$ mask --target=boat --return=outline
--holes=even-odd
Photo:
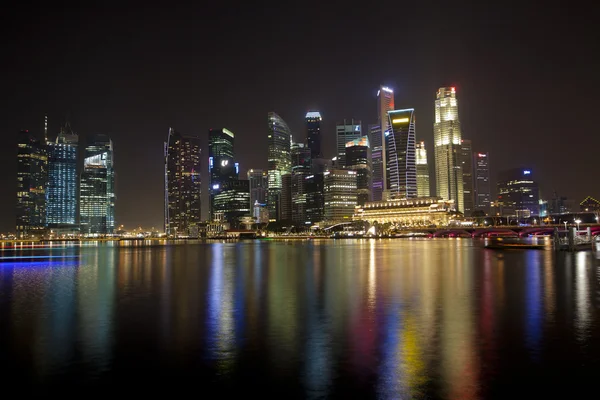
[[[486,247],[484,248],[498,250],[528,249],[543,250],[548,247],[544,244],[527,243],[519,242],[505,242],[500,238],[484,246]]]

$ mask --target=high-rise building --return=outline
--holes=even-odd
[[[306,222],[313,224],[323,221],[324,217],[324,172],[316,172],[304,178],[305,180],[305,186],[307,195],[306,216]]]
[[[392,89],[381,85],[376,95],[378,99],[377,105],[378,121],[377,125],[379,128],[378,133],[379,137],[374,137],[376,128],[370,129],[372,147],[374,191],[373,190],[374,201],[379,201],[383,196],[383,192],[390,190],[388,186],[389,180],[388,173],[389,169],[387,162],[388,152],[386,146],[386,133],[391,129],[388,112],[395,110],[394,101],[394,93]],[[381,186],[381,196],[379,194],[378,186]]]
[[[250,169],[247,173],[247,177],[249,182],[250,198],[250,203],[252,209],[255,205],[257,203],[262,205],[266,205],[267,201],[268,180],[268,176],[267,172],[260,169]]]
[[[48,158],[45,144],[40,142],[40,140],[26,130],[19,132],[17,143],[17,192],[16,225],[17,236],[21,238],[37,234],[42,233],[46,225],[46,185],[48,173]]]
[[[381,201],[383,197],[384,183],[384,159],[382,150],[383,148],[383,136],[380,125],[369,125],[369,133],[371,148],[372,181],[372,201]]]
[[[463,194],[464,216],[469,217],[471,216],[474,210],[474,194],[473,171],[473,156],[471,142],[471,140],[461,140],[460,155],[460,163],[462,171],[463,181]]]
[[[198,226],[201,221],[201,178],[200,174],[201,162],[201,150],[198,136],[185,136],[170,128],[167,141],[165,145],[165,231],[167,235],[176,237],[183,236],[198,236]]]
[[[475,209],[484,211],[486,214],[490,214],[491,190],[489,160],[489,153],[483,153],[479,152],[475,154]]]
[[[273,112],[268,112],[268,196],[267,203],[271,220],[276,220],[281,218],[280,203],[282,184],[282,176],[291,173],[291,144],[292,138],[290,129],[286,123],[280,116]]]
[[[385,134],[385,144],[387,151],[387,187],[392,198],[412,198],[417,197],[417,179],[415,145],[415,120],[414,109],[406,109],[402,110],[388,111],[390,128]]]
[[[311,151],[311,159],[318,159],[323,157],[322,153],[321,144],[321,132],[320,127],[322,119],[320,113],[317,111],[309,111],[306,115],[307,141],[308,146]]]
[[[416,144],[416,159],[417,181],[417,193],[418,197],[430,197],[430,188],[429,167],[427,157],[427,153],[424,140]]]
[[[57,233],[72,233],[77,230],[78,188],[77,168],[78,136],[71,129],[68,122],[60,131],[55,141],[48,142],[48,181],[46,193],[46,220],[48,228]]]
[[[371,199],[371,156],[369,140],[367,136],[362,137],[346,143],[345,152],[345,156],[347,168],[356,172],[357,186],[357,204],[362,206]]]
[[[292,221],[292,174],[288,173],[282,176],[282,184],[280,200],[280,220],[285,221]]]
[[[464,212],[463,179],[460,158],[461,132],[456,94],[456,89],[452,86],[438,89],[435,102],[434,145],[437,195],[445,200],[454,200],[458,211]]]
[[[209,159],[209,219],[213,221],[213,206],[214,196],[220,191],[222,186],[225,182],[238,179],[239,175],[239,171],[234,159],[234,140],[235,136],[233,132],[225,128],[219,129],[210,129],[208,133]]]
[[[336,127],[337,153],[337,158],[338,162],[341,167],[346,167],[347,165],[345,157],[346,151],[346,144],[349,142],[359,138],[362,136],[362,128],[361,121],[352,119],[348,120],[344,119],[343,121],[339,122]]]
[[[213,210],[214,214],[223,215],[223,220],[229,224],[231,229],[238,229],[241,225],[241,218],[251,216],[249,182],[248,180],[231,179],[220,183],[219,191],[215,193],[214,198]]]
[[[311,169],[311,159],[310,157],[311,151],[309,147],[302,143],[293,143],[291,150],[292,165],[291,184],[291,212],[292,220],[298,224],[304,224],[306,221],[306,213],[307,195],[305,182],[305,178],[310,175]]]
[[[539,191],[538,184],[533,179],[533,175],[531,169],[525,168],[520,169],[518,168],[505,171],[499,174],[497,186],[498,192],[498,202],[503,216],[514,217],[521,219],[539,215]]]
[[[115,191],[113,161],[113,144],[108,136],[99,134],[89,137],[86,147],[80,183],[80,227],[81,233],[103,235],[114,233],[115,221]]]
[[[356,171],[341,169],[331,169],[324,173],[324,217],[326,221],[330,223],[341,222],[348,222],[352,220],[357,202],[357,177]]]

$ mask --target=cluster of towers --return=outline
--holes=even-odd
[[[54,140],[48,140],[48,124],[46,116],[44,123],[44,140],[42,141],[27,130],[20,131],[18,135],[17,154],[17,195],[16,228],[18,237],[52,234],[58,235],[63,234],[107,235],[114,234],[115,222],[114,208],[115,200],[113,158],[113,144],[108,136],[99,134],[88,136],[83,156],[83,164],[79,164],[79,136],[73,132],[68,123],[63,126]]]

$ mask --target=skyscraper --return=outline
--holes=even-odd
[[[54,231],[66,233],[73,233],[77,228],[78,189],[77,164],[78,135],[72,132],[70,124],[66,123],[61,129],[55,141],[48,143],[48,183],[46,193],[46,216],[47,226]]]
[[[292,221],[292,174],[289,173],[282,176],[282,185],[280,199],[280,214],[279,219],[283,221]]]
[[[474,199],[473,176],[473,158],[471,140],[461,140],[460,155],[460,163],[462,171],[463,181],[463,191],[464,215],[469,218],[474,210]]]
[[[306,215],[306,221],[314,224],[323,221],[324,215],[324,172],[316,172],[304,178],[307,196]]]
[[[488,214],[490,213],[491,189],[489,163],[489,154],[478,152],[475,156],[475,207],[477,210],[481,210]]]
[[[265,205],[267,201],[268,179],[268,175],[267,172],[260,169],[250,169],[247,173],[247,177],[249,182],[250,200],[250,204],[251,210],[257,202],[262,205]]]
[[[464,211],[463,180],[460,157],[461,134],[456,93],[456,89],[453,87],[439,88],[436,95],[435,108],[434,137],[434,146],[437,195],[445,200],[453,200],[457,207],[457,211]]]
[[[498,203],[501,208],[503,216],[513,216],[519,219],[523,219],[539,215],[539,191],[538,184],[533,179],[533,175],[531,170],[527,168],[517,168],[501,172],[498,177],[498,181],[497,185],[498,191]]]
[[[357,201],[357,182],[356,171],[337,169],[331,169],[324,173],[324,206],[325,220],[329,222],[347,222],[351,221]]]
[[[80,228],[82,234],[113,234],[115,225],[115,201],[113,155],[113,143],[107,135],[94,135],[89,137],[85,152],[83,169],[80,182]]]
[[[347,168],[356,172],[357,174],[357,204],[362,206],[371,199],[371,156],[369,140],[367,136],[362,137],[346,143],[345,152],[345,156]]]
[[[307,141],[308,146],[311,151],[311,159],[318,159],[323,157],[322,153],[321,144],[321,136],[320,127],[322,118],[318,111],[309,111],[306,115]]]
[[[417,193],[418,197],[430,197],[430,186],[429,169],[427,157],[427,153],[424,141],[416,143],[416,158],[417,180]]]
[[[238,179],[239,173],[237,166],[234,160],[234,140],[235,136],[233,132],[225,128],[220,129],[209,129],[209,219],[213,220],[213,205],[214,197],[221,189],[222,185],[226,182]]]
[[[40,233],[44,230],[46,223],[46,186],[48,170],[48,158],[45,144],[41,143],[40,140],[26,130],[19,132],[17,143],[17,194],[16,223],[17,237],[22,238],[32,234]]]
[[[294,143],[291,148],[292,162],[291,189],[291,211],[292,219],[295,223],[302,224],[306,223],[306,215],[307,195],[305,182],[305,178],[310,175],[311,169],[311,151],[307,146],[302,143]]]
[[[213,210],[214,214],[223,215],[223,219],[229,224],[231,228],[236,229],[240,227],[241,223],[240,218],[251,215],[249,183],[249,180],[230,179],[220,183],[220,188],[214,195],[214,199]]]
[[[280,218],[280,201],[282,186],[282,176],[291,173],[291,157],[290,153],[291,139],[291,131],[286,123],[280,116],[273,112],[268,112],[268,197],[267,202],[271,220],[276,220]]]
[[[347,166],[346,159],[346,144],[349,142],[359,138],[362,136],[362,128],[360,120],[353,120],[355,119],[348,120],[344,119],[343,121],[339,122],[336,127],[337,153],[337,159],[340,166],[345,167]]]
[[[201,151],[198,136],[185,136],[170,128],[167,141],[165,145],[165,233],[170,236],[197,236],[198,225],[201,221],[201,187],[200,166]]]
[[[387,180],[387,186],[389,190],[390,196],[397,198],[412,198],[417,197],[417,180],[416,165],[415,142],[415,122],[414,109],[397,110],[388,112],[389,117],[390,129],[385,132],[385,146],[387,150],[387,161],[386,161],[388,173]]]
[[[389,179],[387,175],[389,169],[387,165],[387,154],[385,134],[390,128],[390,124],[388,116],[388,112],[394,110],[394,93],[392,89],[381,85],[377,93],[378,100],[377,105],[378,123],[370,128],[372,151],[373,185],[373,201],[380,201],[383,195],[383,191],[390,190],[387,186]]]

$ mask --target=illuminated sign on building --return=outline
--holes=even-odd
[[[523,173],[524,175],[528,175],[532,173],[531,172],[530,170],[524,170]]]
[[[392,122],[393,124],[400,123],[405,123],[409,122],[409,118],[399,118],[397,119],[393,119]]]

